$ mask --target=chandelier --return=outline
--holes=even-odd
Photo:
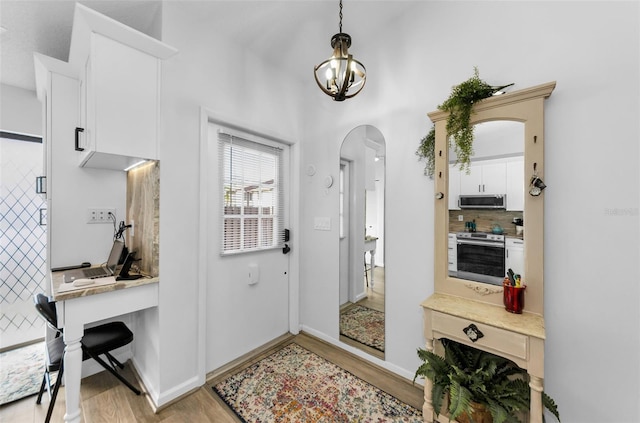
[[[342,0],[340,0],[339,5],[340,9],[339,16],[339,33],[335,34],[331,39],[331,47],[334,49],[332,57],[315,66],[314,71],[315,79],[320,89],[326,94],[330,96],[336,101],[343,101],[356,95],[361,91],[365,84],[366,78],[366,70],[363,64],[354,58],[347,50],[351,45],[351,36],[342,32]]]

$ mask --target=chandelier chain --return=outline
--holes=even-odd
[[[342,33],[342,20],[343,16],[342,9],[343,9],[342,0],[340,0],[339,3],[339,32]]]

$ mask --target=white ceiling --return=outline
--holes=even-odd
[[[282,66],[285,62],[295,76],[308,78],[314,65],[331,56],[330,38],[338,29],[338,0],[230,0],[200,0],[196,1],[168,0],[195,19],[201,19],[209,21],[213,31],[227,34],[236,42],[278,66]],[[33,53],[37,52],[65,61],[68,57],[75,2],[66,0],[0,0],[0,24],[4,29],[0,39],[0,82],[31,90],[35,89]],[[343,11],[343,31],[351,34],[353,41],[352,50],[355,56],[366,48],[367,34],[378,33],[388,27],[384,23],[406,12],[416,2],[391,0],[383,1],[345,0]],[[161,38],[157,33],[162,10],[162,2],[158,0],[87,0],[78,2],[155,38]],[[370,51],[374,52],[375,46],[369,46]]]

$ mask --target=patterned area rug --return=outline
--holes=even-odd
[[[356,304],[342,311],[340,317],[340,335],[344,336],[383,352],[385,347],[384,320],[384,313]]]
[[[423,421],[421,412],[313,353],[295,344],[291,344],[212,387],[213,390],[226,402],[243,422],[277,423],[292,422],[319,423],[356,422],[364,423],[407,422],[418,423]]]
[[[41,342],[14,350],[8,351],[0,354],[0,404],[5,404],[38,393],[42,380],[44,369],[44,343]]]

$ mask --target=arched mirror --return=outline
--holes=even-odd
[[[379,358],[384,358],[385,342],[385,275],[384,269],[385,164],[385,139],[379,130],[369,125],[362,125],[351,130],[343,141],[340,153],[340,176],[339,180],[340,210],[340,279],[340,340]]]
[[[502,283],[509,268],[521,276],[526,286],[525,311],[543,315],[543,217],[544,195],[533,195],[529,192],[532,179],[537,175],[542,179],[544,172],[544,100],[553,92],[554,82],[483,100],[475,106],[470,121],[474,128],[474,152],[469,170],[461,170],[455,165],[456,159],[453,152],[447,151],[446,112],[438,111],[428,114],[436,126],[435,186],[436,192],[434,236],[435,240],[435,292],[502,306]]]

